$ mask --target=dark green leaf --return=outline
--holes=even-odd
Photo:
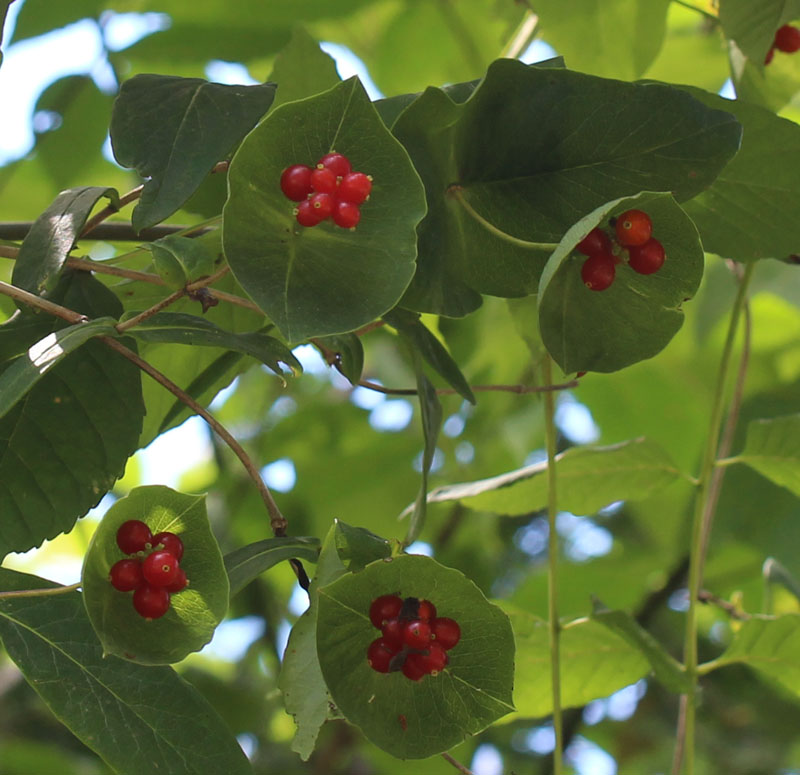
[[[227,610],[229,595],[228,579],[218,545],[210,529],[205,506],[205,496],[184,494],[159,485],[134,488],[126,497],[117,501],[106,513],[93,536],[85,557],[81,581],[85,608],[105,652],[146,665],[162,665],[179,661],[208,643]],[[134,519],[144,521],[154,534],[164,531],[175,533],[184,542],[185,552],[180,563],[188,578],[188,587],[171,596],[169,611],[160,618],[148,620],[139,615],[132,606],[131,593],[117,591],[109,582],[109,571],[116,562],[126,557],[116,544],[116,534],[123,522]]]
[[[268,80],[276,84],[278,88],[273,107],[284,103],[309,97],[327,90],[340,81],[334,60],[320,49],[318,44],[303,27],[298,26],[293,31],[289,42],[276,57],[273,68]]]
[[[514,639],[507,616],[497,607],[489,603],[479,589],[461,573],[424,556],[404,555],[389,561],[375,561],[358,574],[348,574],[320,589],[317,623],[317,647],[322,672],[335,703],[350,722],[359,726],[370,741],[397,758],[422,758],[445,751],[513,710],[511,696],[514,672]],[[435,604],[440,615],[455,619],[461,627],[461,641],[449,652],[450,662],[443,672],[414,683],[398,672],[383,674],[370,669],[366,657],[367,647],[379,634],[369,620],[369,608],[374,597],[388,593],[428,599]]]
[[[362,375],[364,362],[364,351],[360,339],[356,334],[347,334],[319,337],[319,343],[335,355],[337,367],[346,378],[350,381],[352,385],[356,386],[360,380]]]
[[[280,537],[259,541],[239,548],[225,555],[224,562],[230,585],[230,596],[232,597],[262,573],[277,564],[291,558],[296,558],[316,563],[319,556],[320,546],[319,539],[311,537]]]
[[[38,36],[55,29],[60,28],[84,18],[97,17],[108,5],[107,0],[72,0],[68,3],[53,3],[48,0],[25,0],[16,22],[12,42],[18,42],[27,38]]]
[[[275,94],[275,84],[252,86],[215,84],[201,79],[144,74],[135,76],[123,84],[114,107],[111,123],[111,136],[115,159],[124,166],[134,168],[146,181],[142,196],[133,213],[132,222],[137,231],[160,222],[173,213],[191,196],[214,165],[225,157],[269,109]]]
[[[118,195],[115,189],[99,187],[81,187],[62,191],[48,208],[35,221],[23,242],[12,273],[12,284],[38,295],[54,286],[65,262],[77,239],[91,211],[100,198],[107,197],[113,205],[118,202]]]
[[[280,364],[284,363],[296,374],[302,373],[302,366],[288,348],[278,340],[261,332],[235,333],[225,331],[211,322],[197,316],[181,313],[162,312],[153,315],[130,330],[130,334],[143,342],[164,343],[174,343],[195,346],[223,347],[255,357],[280,376],[283,372]]]
[[[682,304],[695,294],[702,278],[704,256],[696,227],[670,194],[644,194],[610,202],[596,209],[569,229],[547,263],[541,278],[539,297],[539,326],[543,342],[554,359],[566,374],[579,371],[612,372],[656,355],[668,344],[683,322]],[[611,287],[601,292],[589,290],[581,278],[581,267],[587,257],[574,251],[577,244],[596,225],[606,226],[609,219],[632,207],[646,211],[653,221],[653,236],[662,243],[667,257],[664,265],[656,274],[640,275],[623,262],[617,266],[615,280]]]
[[[775,483],[788,489],[796,495],[800,497],[800,413],[787,416],[753,421],[748,425],[745,446],[741,454],[735,458],[736,461],[745,463]]]
[[[224,210],[223,246],[231,268],[241,284],[292,344],[310,337],[351,331],[375,319],[395,305],[413,275],[416,252],[416,225],[426,210],[421,184],[404,150],[383,125],[357,78],[352,78],[322,95],[280,106],[253,130],[239,148],[229,170],[230,195]],[[327,221],[309,229],[296,224],[292,203],[280,192],[279,179],[283,168],[296,163],[312,164],[332,149],[348,156],[354,169],[374,176],[371,198],[362,205],[362,219],[355,230],[344,230]]]
[[[99,754],[119,775],[141,775],[147,771],[168,775],[207,775],[211,772],[245,775],[252,770],[239,745],[208,702],[169,667],[145,667],[105,654],[87,619],[80,594],[74,592],[48,597],[29,597],[0,600],[0,638],[5,649],[50,709],[82,742]],[[0,568],[0,590],[51,588],[56,585],[36,577]]]
[[[171,287],[178,288],[182,287],[187,283],[212,274],[215,268],[216,254],[204,241],[171,235],[149,244],[148,248],[152,254],[156,270]]]
[[[373,561],[390,557],[392,552],[389,542],[365,528],[351,526],[339,520],[335,520],[335,546],[340,559],[349,572],[357,572]]]
[[[476,400],[470,387],[453,358],[437,337],[430,332],[419,319],[419,316],[398,308],[384,315],[383,319],[390,325],[402,333],[409,343],[436,372],[464,398],[474,405]]]

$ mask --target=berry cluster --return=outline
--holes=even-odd
[[[765,61],[765,65],[770,64],[774,56],[776,50],[786,53],[792,54],[800,50],[800,29],[787,24],[780,27],[776,32],[773,43],[766,56]]]
[[[123,553],[135,556],[117,561],[110,569],[109,580],[114,588],[123,592],[133,591],[133,608],[143,617],[149,620],[163,616],[169,608],[171,594],[179,592],[187,586],[188,582],[185,571],[178,565],[185,551],[181,538],[170,532],[160,532],[154,536],[148,526],[140,520],[129,520],[122,524],[116,534],[117,545]]]
[[[652,237],[652,222],[649,216],[641,210],[630,209],[611,221],[615,233],[613,240],[602,228],[596,227],[576,246],[576,250],[588,257],[582,265],[581,276],[586,287],[595,291],[606,290],[615,281],[616,265],[622,262],[621,254],[627,251],[627,263],[637,273],[647,275],[657,272],[663,265],[666,257],[663,245],[656,239]]]
[[[400,671],[411,680],[418,681],[428,674],[437,675],[449,662],[447,652],[459,642],[461,635],[460,627],[455,620],[445,617],[437,617],[436,607],[430,601],[413,597],[402,599],[396,595],[383,595],[372,601],[369,614],[372,624],[381,631],[381,637],[373,641],[367,649],[367,661],[374,671],[385,673]]]
[[[353,229],[360,221],[360,205],[368,199],[372,186],[372,177],[361,172],[352,171],[350,160],[342,154],[331,152],[322,157],[313,169],[305,164],[296,164],[288,167],[281,173],[280,186],[285,196],[298,204],[294,211],[297,222],[306,227],[313,227],[330,217],[338,227]]]

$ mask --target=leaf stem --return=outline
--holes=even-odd
[[[528,47],[532,42],[536,35],[539,19],[538,15],[528,8],[525,13],[522,20],[511,38],[500,53],[500,58],[510,58],[515,59],[521,55]]]
[[[463,188],[458,184],[452,184],[447,188],[447,193],[456,199],[468,214],[489,232],[500,239],[514,245],[525,249],[553,251],[558,247],[558,243],[546,243],[534,242],[518,238],[503,231],[488,221],[474,209],[470,203],[466,200],[462,193]]]
[[[474,773],[464,765],[459,762],[447,752],[443,752],[441,755],[444,759],[463,775],[474,775]]]
[[[709,426],[698,481],[693,518],[690,549],[691,553],[688,587],[689,596],[684,649],[684,662],[690,688],[688,693],[682,696],[680,717],[673,763],[673,775],[681,772],[683,753],[685,753],[685,775],[695,775],[695,736],[698,672],[698,597],[700,590],[703,561],[703,532],[707,507],[711,494],[711,487],[715,461],[717,453],[725,403],[726,386],[740,317],[746,301],[748,288],[755,266],[754,262],[747,265],[742,275],[737,295],[732,310],[727,334],[718,371]]]
[[[85,223],[83,228],[80,233],[79,238],[84,237],[110,216],[118,212],[121,208],[140,197],[144,187],[143,183],[120,197],[118,203],[110,203],[97,213]]]
[[[540,386],[512,385],[495,384],[470,386],[473,392],[507,392],[519,394],[542,393],[554,392],[574,388],[579,385],[578,379],[559,384],[551,384]],[[365,380],[360,380],[358,386],[388,395],[417,395],[417,390],[413,388],[395,388],[385,387],[377,383]],[[441,388],[436,390],[437,395],[453,395],[459,393],[453,388]]]
[[[0,591],[0,600],[18,598],[46,596],[50,596],[67,593],[76,590],[81,587],[81,583],[79,582],[74,584],[49,588],[20,590],[6,591]]]
[[[559,549],[556,525],[557,511],[556,440],[554,392],[549,391],[544,394],[545,429],[547,460],[548,494],[548,614],[553,714],[553,724],[555,736],[555,746],[553,754],[553,775],[561,775],[563,767],[563,726],[561,704],[560,671],[560,624],[558,612],[558,571]],[[543,364],[543,379],[548,384],[552,384],[552,361],[550,356],[546,353]]]

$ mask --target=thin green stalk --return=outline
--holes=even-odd
[[[553,724],[555,736],[555,747],[553,757],[553,775],[561,775],[563,767],[563,729],[561,705],[560,666],[560,625],[558,611],[558,570],[559,548],[556,527],[557,505],[556,456],[555,402],[554,392],[546,392],[544,396],[545,424],[548,482],[548,606],[549,640],[553,713]],[[546,384],[552,384],[552,363],[550,355],[545,355],[543,367],[543,379]]]
[[[470,203],[463,197],[461,185],[453,184],[448,188],[447,192],[456,199],[468,214],[489,232],[500,239],[511,244],[527,249],[553,251],[558,247],[558,243],[542,243],[529,241],[518,238],[503,231],[488,221],[474,209]]]
[[[81,582],[70,585],[48,588],[5,591],[0,592],[0,600],[4,599],[23,598],[29,597],[50,596],[67,593],[76,590],[81,587]]]
[[[726,388],[738,326],[755,263],[750,263],[745,268],[732,311],[718,372],[708,432],[699,476],[694,509],[690,550],[691,554],[688,585],[689,601],[684,650],[685,667],[690,687],[682,706],[684,713],[683,723],[679,728],[676,752],[682,748],[685,753],[685,775],[695,775],[695,756],[696,694],[698,678],[698,596],[701,584],[703,523],[716,457],[725,404]],[[676,756],[673,766],[673,773],[682,772],[680,759]],[[684,738],[681,742],[681,730]]]

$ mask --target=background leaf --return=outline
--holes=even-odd
[[[773,42],[776,30],[785,23],[800,16],[800,2],[796,0],[763,0],[757,3],[748,2],[748,0],[719,0],[719,19],[727,38],[735,41],[739,49],[750,59],[759,65],[764,62],[767,53]]]
[[[746,464],[777,484],[787,488],[796,495],[800,496],[800,421],[800,414],[754,421],[748,425],[745,446],[741,454],[734,459]]]
[[[289,42],[276,57],[268,80],[276,84],[278,88],[273,106],[309,97],[328,90],[340,81],[334,60],[320,49],[318,42],[302,27],[294,27]]]
[[[363,569],[369,563],[379,559],[385,559],[391,556],[392,550],[388,541],[373,533],[365,528],[351,526],[337,519],[334,528],[334,540],[337,552],[341,561],[349,572],[357,572]]]

